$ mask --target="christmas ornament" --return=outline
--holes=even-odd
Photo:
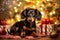
[[[32,5],[33,3],[32,2],[28,2],[28,4]]]
[[[4,19],[5,20],[0,20],[0,26],[1,24],[0,29],[0,35],[5,35],[7,33],[6,30],[6,20]]]
[[[41,20],[40,31],[41,29],[41,34],[46,35],[48,35],[47,31],[48,33],[49,30],[47,29],[52,27],[47,24],[53,24],[54,23],[52,19],[51,21],[50,18],[44,18]]]

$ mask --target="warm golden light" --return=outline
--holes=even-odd
[[[31,6],[34,8],[35,8],[35,5]]]
[[[40,8],[41,12],[43,9],[44,8]]]
[[[41,12],[42,16],[43,19],[44,17],[44,12]]]
[[[16,7],[14,7],[14,11],[17,12],[18,12],[18,8]]]
[[[19,6],[23,3],[19,2],[18,6]]]
[[[20,21],[20,15],[16,15],[15,17],[17,21]]]
[[[30,0],[25,0],[26,2],[30,2]]]
[[[9,14],[12,14],[12,12],[9,12]]]
[[[57,24],[57,22],[54,23]]]
[[[44,7],[44,4],[40,5],[43,7]]]
[[[55,11],[53,11],[53,14],[55,14]]]
[[[9,20],[7,20],[7,24],[11,24],[11,21]]]
[[[17,9],[17,7],[14,7],[14,9]]]
[[[15,12],[18,12],[18,9],[16,9]]]
[[[15,19],[11,19],[12,23],[14,20]]]
[[[50,12],[50,16],[51,15],[54,13]]]
[[[45,1],[49,1],[51,0],[47,0]]]
[[[37,1],[36,5],[40,5],[38,4],[41,2]]]

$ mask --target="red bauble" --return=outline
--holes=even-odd
[[[41,24],[53,24],[53,20],[52,20],[49,18],[45,18],[41,20]]]
[[[28,3],[31,5],[34,3],[30,2]]]

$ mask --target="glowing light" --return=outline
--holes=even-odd
[[[18,6],[19,6],[23,3],[19,2]]]
[[[44,4],[40,5],[43,7],[44,7]]]
[[[47,0],[45,1],[49,1],[51,0]]]
[[[44,12],[41,12],[42,16],[43,19],[44,17]]]
[[[40,10],[43,10],[43,8],[40,8]]]
[[[37,3],[40,3],[38,0]]]
[[[37,1],[36,5],[40,5],[38,4],[41,2]]]
[[[20,21],[20,15],[16,15],[15,17],[17,21]]]
[[[14,7],[14,11],[17,12],[18,12],[18,11],[17,7]]]
[[[35,5],[33,5],[33,8],[35,8]]]
[[[57,22],[54,23],[57,24]]]
[[[14,9],[17,9],[17,7],[14,7]]]
[[[53,11],[53,14],[55,14],[55,11]]]
[[[30,2],[30,0],[25,0],[26,2]]]
[[[7,24],[11,24],[11,21],[9,20],[7,20]]]
[[[12,14],[12,12],[9,12],[9,14]]]
[[[51,5],[51,3],[47,4],[50,5]]]
[[[15,12],[18,12],[18,9],[16,9]]]
[[[12,23],[14,20],[15,19],[11,19]]]
[[[54,14],[52,13],[51,11],[50,15]]]

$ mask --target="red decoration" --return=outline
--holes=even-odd
[[[47,9],[43,11],[47,12],[45,13],[48,13],[48,10]]]
[[[54,23],[53,20],[52,20],[49,18],[45,18],[41,20],[41,24],[53,24]]]
[[[0,35],[5,35],[6,33],[6,29],[5,31],[6,27],[6,20],[4,19],[5,20],[0,20],[0,24],[2,27],[0,31]]]
[[[30,5],[34,3],[30,2],[29,2]]]
[[[52,20],[49,18],[43,18],[41,21],[41,25],[40,26],[41,30],[41,34],[43,34],[43,32],[44,34],[43,29],[45,30],[45,35],[47,35],[47,25],[49,24],[53,24],[54,23],[53,20]],[[43,25],[44,25],[44,26],[43,27]]]

